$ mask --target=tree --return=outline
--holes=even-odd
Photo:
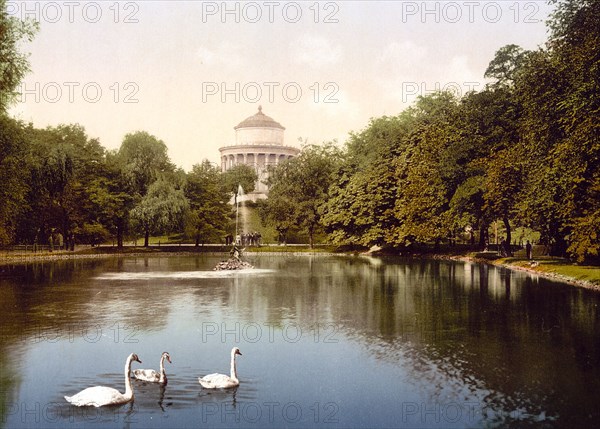
[[[484,215],[484,200],[483,198],[485,178],[481,175],[472,175],[463,180],[456,189],[449,203],[450,216],[465,230],[470,232],[470,245],[475,245],[475,230],[479,230],[479,248],[483,249],[485,245],[486,233],[489,222]]]
[[[115,162],[119,167],[119,177],[118,182],[131,193],[133,209],[130,214],[139,224],[145,235],[145,246],[148,246],[149,234],[164,230],[168,227],[172,227],[173,218],[181,207],[175,206],[172,214],[164,201],[158,201],[162,197],[172,198],[174,203],[179,204],[179,190],[175,186],[176,182],[181,189],[182,185],[180,177],[169,157],[166,144],[161,140],[145,131],[138,131],[126,135],[117,153]],[[114,202],[119,207],[129,209],[130,203],[126,198],[117,198]],[[126,228],[127,215],[117,217],[120,231]],[[155,187],[152,195],[148,195],[151,187],[160,181]],[[120,178],[124,179],[125,183],[121,182]]]
[[[257,172],[251,166],[244,164],[237,164],[223,173],[223,181],[225,188],[234,198],[234,204],[237,203],[238,191],[240,185],[246,194],[254,191],[256,182],[258,178]]]
[[[108,154],[106,165],[107,168],[105,177],[99,177],[90,183],[88,190],[90,209],[96,215],[95,220],[116,237],[118,247],[123,247],[124,235],[127,229],[129,221],[129,212],[133,207],[134,201],[134,197],[128,186],[128,182],[122,175],[117,161],[117,157],[112,154]]]
[[[397,220],[397,226],[394,231],[393,244],[402,245],[415,241],[423,242],[434,241],[436,244],[452,232],[453,224],[448,214],[450,198],[459,182],[458,177],[459,172],[452,151],[452,141],[456,138],[455,119],[459,100],[452,94],[445,91],[418,98],[415,108],[416,120],[414,130],[410,133],[405,154],[398,162],[396,172],[398,183],[398,191],[394,213]]]
[[[93,246],[106,242],[110,237],[110,233],[102,224],[95,222],[89,223],[85,222],[81,227],[76,228],[76,234],[80,240],[83,240],[83,242],[91,244]]]
[[[398,187],[398,193],[395,210],[395,215],[398,220],[393,239],[394,244],[403,245],[413,241],[424,242],[433,241],[438,242],[448,234],[448,228],[444,221],[443,213],[447,210],[448,196],[448,189],[440,174],[440,170],[435,160],[440,158],[440,148],[436,148],[439,139],[427,133],[416,136],[415,146],[411,152],[408,163],[402,168],[403,172]]]
[[[206,159],[200,164],[195,164],[187,177],[187,183],[185,189],[185,194],[189,202],[189,209],[186,215],[185,222],[186,235],[194,237],[196,247],[202,242],[219,240],[226,231],[230,220],[231,208],[228,203],[229,193],[224,183],[220,169]]]
[[[27,55],[19,51],[19,44],[25,39],[31,42],[35,34],[39,27],[38,23],[32,20],[27,20],[23,21],[15,17],[9,16],[7,12],[6,0],[0,0],[0,113],[5,113],[8,107],[14,100],[18,93],[17,88],[25,75],[29,70],[29,63]]]
[[[272,198],[271,196],[266,200],[258,200],[258,209],[261,220],[264,224],[272,225],[278,234],[278,242],[286,244],[288,233],[293,230],[297,229],[297,225],[294,219],[295,212],[293,203],[289,197],[281,196]]]
[[[331,240],[337,244],[356,244],[364,246],[381,245],[391,242],[391,233],[396,223],[394,209],[397,192],[396,161],[403,153],[406,137],[414,119],[410,110],[396,117],[384,117],[371,120],[368,126],[359,133],[352,133],[345,147],[345,152],[330,188],[327,202],[321,207],[323,224]]]
[[[148,247],[150,234],[169,232],[178,228],[183,224],[183,216],[188,206],[187,200],[182,189],[176,189],[174,185],[163,179],[159,179],[150,185],[146,194],[131,212],[132,218],[137,221],[144,233],[144,246]]]
[[[145,195],[150,185],[162,176],[167,174],[171,174],[175,171],[175,167],[168,156],[168,152],[166,144],[154,136],[144,131],[139,131],[134,133],[130,133],[125,136],[118,153],[122,167],[124,175],[130,183],[132,188],[137,195],[141,197]]]
[[[594,222],[600,209],[600,196],[598,192],[600,176],[600,126],[597,119],[600,108],[600,4],[594,1],[580,0],[557,0],[555,11],[549,22],[551,33],[547,48],[533,54],[516,83],[516,93],[523,106],[523,117],[520,124],[522,132],[522,153],[526,155],[524,166],[525,180],[518,210],[519,215],[542,233],[543,238],[551,247],[552,254],[564,256],[567,251],[577,260],[582,261],[597,254],[600,226]]]
[[[509,245],[512,241],[510,220],[516,203],[517,197],[522,187],[521,170],[517,157],[515,157],[516,151],[511,149],[501,150],[490,156],[487,166],[486,178],[484,196],[484,208],[490,219],[502,219],[506,232],[505,240]]]
[[[0,113],[0,184],[0,200],[3,204],[0,204],[0,245],[12,243],[16,237],[17,224],[20,216],[24,211],[26,201],[25,197],[29,188],[29,170],[25,168],[29,163],[28,155],[29,147],[22,124]]]
[[[309,243],[312,248],[314,244],[314,236],[317,229],[321,224],[321,213],[320,206],[327,201],[328,190],[333,179],[333,175],[340,161],[341,153],[334,143],[326,143],[320,146],[316,145],[309,145],[304,147],[299,156],[285,161],[271,170],[269,180],[270,187],[266,210],[277,214],[271,215],[270,219],[281,219],[281,209],[287,211],[291,206],[293,210],[290,219],[293,223],[306,231],[309,237]]]
[[[510,44],[499,49],[496,53],[494,58],[489,64],[484,75],[485,78],[492,78],[496,79],[494,86],[505,87],[512,87],[516,79],[517,75],[523,68],[523,66],[527,59],[529,52],[524,50],[520,47],[518,45]]]
[[[96,139],[88,139],[83,127],[76,125],[61,125],[40,130],[29,127],[26,131],[31,150],[27,167],[29,171],[29,184],[24,207],[27,211],[21,218],[19,228],[19,238],[24,241],[44,243],[52,231],[59,232],[68,244],[76,228],[81,227],[84,223],[93,221],[96,217],[90,206],[88,193],[92,181],[103,176],[104,150]]]
[[[511,87],[492,85],[478,93],[473,92],[464,96],[460,103],[456,119],[457,135],[449,149],[449,156],[453,158],[459,171],[457,176],[458,182],[450,202],[451,216],[458,225],[471,231],[479,229],[479,248],[484,248],[489,224],[496,219],[502,219],[507,231],[507,241],[510,242],[511,220],[514,216],[514,209],[522,183],[521,157],[518,152],[520,139],[518,126],[521,110]]]

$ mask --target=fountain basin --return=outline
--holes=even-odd
[[[243,261],[238,258],[230,258],[226,261],[221,261],[214,267],[213,271],[229,270],[233,270],[250,269],[255,268],[247,262]]]

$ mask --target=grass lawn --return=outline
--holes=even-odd
[[[536,266],[531,266],[531,261],[521,258],[507,258],[499,259],[497,262],[508,265],[518,266],[542,273],[548,273],[575,279],[592,283],[596,285],[600,285],[600,267],[596,266],[587,266],[577,265],[567,259],[547,257],[535,257]]]

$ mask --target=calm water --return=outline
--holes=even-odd
[[[537,427],[593,427],[600,420],[600,295],[519,273],[481,265],[439,261],[384,260],[358,257],[248,256],[257,269],[246,273],[217,273],[210,271],[219,257],[164,257],[71,261],[0,269],[0,427],[116,427],[120,428],[183,427]],[[92,385],[106,385],[124,391],[123,366],[128,353],[137,352],[144,364],[134,363],[133,368],[156,368],[162,351],[169,351],[174,363],[166,364],[169,382],[166,387],[134,381],[135,401],[128,405],[99,408],[70,406],[63,398]],[[206,391],[196,382],[199,375],[229,371],[229,352],[236,345],[244,354],[237,359],[241,385],[234,391]]]

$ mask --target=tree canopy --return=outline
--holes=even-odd
[[[534,230],[553,255],[569,256],[579,262],[600,260],[600,2],[589,0],[550,0],[556,6],[548,22],[549,38],[545,46],[529,52],[514,44],[498,48],[484,75],[491,81],[483,90],[459,97],[444,91],[419,97],[415,103],[397,115],[374,118],[360,131],[351,133],[343,146],[332,143],[305,146],[298,157],[274,165],[268,175],[269,199],[259,205],[260,217],[284,237],[292,230],[304,231],[313,246],[316,236],[341,245],[406,247],[416,243],[452,243],[462,237],[483,248],[490,242],[490,225],[501,225],[505,241],[515,243],[514,228]],[[120,247],[128,234],[144,233],[146,245],[150,234],[177,232],[198,244],[221,239],[232,222],[229,201],[241,185],[246,193],[253,191],[258,178],[254,167],[239,164],[223,173],[206,159],[186,174],[170,161],[166,143],[144,130],[126,134],[119,149],[109,152],[79,124],[65,124],[39,129],[7,117],[6,110],[28,68],[27,56],[18,50],[22,42],[33,37],[37,25],[9,17],[2,8],[0,28],[0,243],[47,243],[59,236],[69,245],[74,241],[96,243],[114,238]]]
[[[30,71],[29,66],[28,55],[20,51],[20,44],[24,41],[32,41],[38,29],[39,24],[32,20],[22,20],[16,17],[9,16],[6,10],[6,0],[0,0],[0,113],[5,113],[8,107],[15,99],[19,93],[18,87],[26,73]]]

